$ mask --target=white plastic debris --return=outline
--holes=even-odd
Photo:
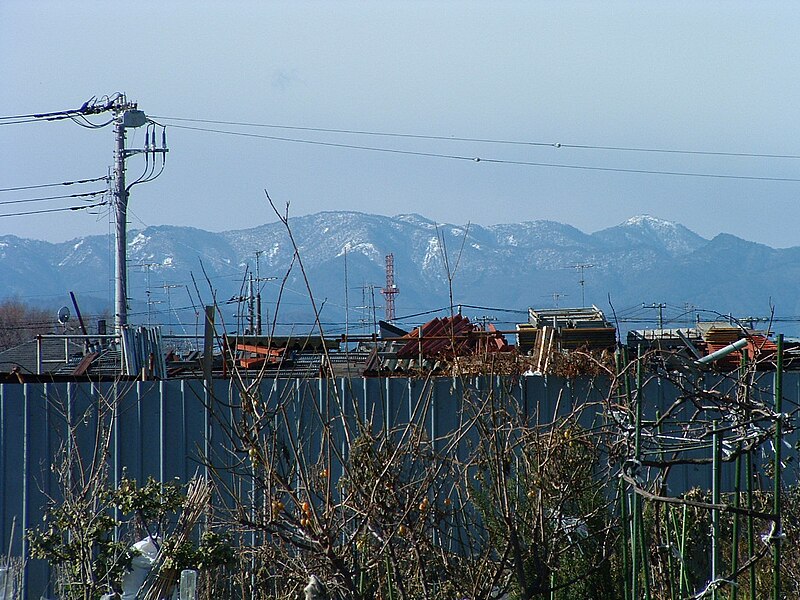
[[[179,600],[196,600],[197,572],[196,570],[186,569],[181,572],[180,581],[180,591]]]
[[[309,578],[309,583],[304,589],[306,600],[325,600],[325,591],[321,581],[313,574]]]
[[[14,577],[11,569],[7,567],[0,567],[0,600],[13,600],[15,595]]]
[[[126,573],[122,581],[122,600],[135,600],[150,571],[159,551],[160,543],[160,539],[148,537],[134,544],[132,548],[140,553],[132,559],[131,570]]]

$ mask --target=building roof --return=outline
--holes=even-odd
[[[39,369],[39,344],[41,344],[41,373],[54,373],[64,366],[74,356],[83,356],[84,346],[82,341],[69,340],[46,338],[42,338],[40,341],[32,340],[6,350],[0,353],[0,373],[19,372],[25,374],[37,374]]]
[[[607,328],[612,325],[607,321],[603,312],[595,306],[590,307],[577,308],[529,309],[529,323],[535,327],[540,328],[546,326],[553,327],[557,329],[568,328],[596,327]]]

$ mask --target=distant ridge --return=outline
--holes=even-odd
[[[701,319],[713,314],[768,315],[772,303],[784,324],[782,331],[793,332],[795,315],[800,315],[800,248],[776,249],[725,234],[707,240],[680,224],[647,215],[635,216],[618,225],[589,234],[565,224],[545,220],[493,225],[439,224],[421,215],[407,214],[390,217],[352,212],[328,211],[289,219],[316,298],[324,303],[323,318],[334,332],[343,329],[345,309],[345,255],[348,275],[349,324],[372,323],[373,294],[376,318],[383,318],[381,295],[373,290],[384,285],[384,256],[394,253],[396,279],[402,291],[396,299],[397,315],[415,314],[448,305],[447,276],[440,235],[445,243],[451,268],[459,264],[453,281],[456,303],[523,311],[532,306],[579,305],[583,292],[588,302],[610,311],[609,296],[618,316],[631,326],[644,326],[654,315],[641,308],[643,304],[666,303],[670,308],[666,314],[686,325],[702,309]],[[199,305],[211,302],[213,288],[218,304],[242,293],[246,269],[255,272],[257,251],[259,275],[278,278],[263,284],[265,309],[272,313],[281,282],[292,262],[293,250],[280,223],[266,223],[249,229],[216,233],[180,226],[156,226],[129,233],[129,283],[133,319],[144,323],[146,314],[185,329],[194,327]],[[75,291],[87,311],[98,312],[109,306],[112,295],[110,243],[106,236],[92,236],[55,244],[10,236],[0,236],[0,297],[17,297],[39,305],[56,306],[67,303],[69,291]],[[305,290],[295,264],[286,282],[278,321],[287,325],[311,322]],[[487,311],[475,315],[513,323],[525,314]],[[237,304],[224,309],[225,318],[235,324]],[[576,265],[585,265],[582,290]],[[146,290],[148,278],[151,303],[148,311]],[[463,242],[463,254],[456,260]]]

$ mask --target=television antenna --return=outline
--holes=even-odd
[[[580,271],[580,278],[578,282],[581,287],[581,306],[582,308],[586,306],[585,297],[585,270],[590,268],[594,268],[596,266],[593,264],[575,264],[570,266],[562,268],[569,269],[574,269]]]

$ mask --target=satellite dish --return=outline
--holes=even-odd
[[[70,312],[67,306],[64,306],[59,309],[57,316],[59,324],[65,325],[69,321],[70,317]]]

